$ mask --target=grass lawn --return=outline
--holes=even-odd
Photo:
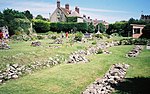
[[[87,57],[91,60],[90,61],[89,63],[82,64],[61,64],[50,68],[39,70],[33,73],[20,78],[16,80],[11,80],[0,86],[0,94],[79,94],[91,83],[97,78],[102,77],[110,67],[112,64],[119,63],[126,63],[130,65],[129,69],[127,73],[126,78],[134,79],[135,77],[144,78],[150,78],[150,50],[143,50],[138,57],[134,58],[127,58],[126,59],[125,54],[133,48],[133,46],[116,46],[118,47],[113,47],[109,49],[112,53],[113,54],[107,55],[106,54],[92,55]],[[74,47],[66,48],[64,45],[61,49],[57,49],[53,52],[52,53],[56,52],[56,54],[60,54],[61,53],[67,56],[66,54],[68,54],[73,51],[84,48],[86,45],[84,46],[80,44],[75,44]],[[36,48],[30,48],[30,51],[27,51],[28,54],[31,51],[35,51],[36,53],[40,53],[41,56],[45,54],[52,56],[51,55],[51,50],[48,52],[45,51],[45,53],[41,52],[36,52],[38,51],[38,47]],[[116,93],[119,94],[122,92],[125,94],[131,93],[138,94],[131,90],[131,92],[126,89],[125,90],[121,88],[116,88],[118,89]],[[18,47],[18,51],[19,51],[26,54],[25,50],[29,50],[25,48],[25,49],[22,48],[19,49]],[[24,49],[24,53],[22,50],[20,49]]]
[[[79,49],[84,49],[88,44],[85,43],[84,45],[78,44],[80,43],[75,43],[73,47],[69,46],[69,44],[67,43],[63,44],[65,45],[59,44],[49,44],[55,40],[46,39],[44,40],[40,40],[42,45],[43,46],[35,47],[29,45],[31,45],[31,41],[25,42],[23,42],[11,41],[9,44],[11,48],[12,49],[6,50],[0,50],[0,70],[6,67],[7,64],[11,64],[15,63],[22,64],[29,64],[35,61],[41,61],[46,60],[50,57],[55,57],[53,56],[59,55],[65,58],[67,58],[71,52],[73,52]],[[48,47],[50,46],[55,47],[53,46],[58,46],[61,48],[54,48]],[[65,39],[64,41],[66,41]]]

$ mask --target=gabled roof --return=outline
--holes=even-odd
[[[81,19],[81,15],[77,12],[76,11],[72,12],[70,15],[69,13],[69,17],[80,17]]]
[[[71,11],[67,9],[61,7],[60,10],[62,10],[62,11],[67,17],[69,15]]]

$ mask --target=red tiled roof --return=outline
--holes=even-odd
[[[61,9],[63,13],[67,16],[69,15],[71,11],[67,9],[61,7],[60,9]]]

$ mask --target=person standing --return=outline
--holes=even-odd
[[[66,37],[68,40],[68,35],[69,35],[67,31],[66,33]]]
[[[2,41],[3,35],[3,33],[0,29],[0,38]]]

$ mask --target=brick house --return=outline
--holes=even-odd
[[[61,1],[57,0],[57,7],[50,17],[50,21],[53,22],[67,22],[67,17],[77,17],[77,22],[83,22],[83,18],[80,16],[80,12],[78,7],[75,7],[75,10],[72,12],[69,8],[69,4],[65,4],[65,8],[64,8],[60,6],[60,2]]]
[[[134,38],[138,38],[143,34],[142,31],[145,26],[146,25],[133,24],[130,25],[133,27],[132,30],[132,37]]]

